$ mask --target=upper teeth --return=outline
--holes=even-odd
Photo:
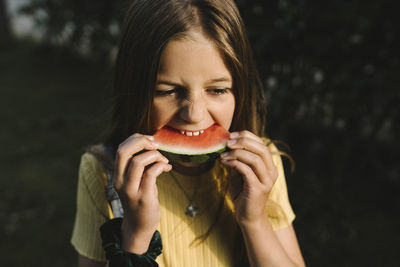
[[[203,131],[205,130],[195,131],[191,132],[193,131],[185,131],[181,130],[180,133],[187,136],[197,136],[205,132]]]

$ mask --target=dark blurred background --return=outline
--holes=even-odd
[[[292,174],[287,161],[287,180],[291,201],[297,216],[294,225],[308,266],[399,266],[397,255],[399,249],[400,201],[399,133],[400,75],[399,61],[400,35],[400,19],[396,2],[388,0],[375,1],[369,0],[329,1],[289,0],[251,1],[238,0],[264,84],[268,101],[268,134],[273,139],[279,139],[290,145],[290,153],[296,161],[296,170]],[[74,219],[78,163],[85,146],[98,142],[100,135],[108,125],[112,68],[122,16],[127,5],[127,0],[0,0],[0,115],[2,124],[0,132],[1,157],[0,202],[0,246],[2,266],[75,266],[77,257],[69,243]]]

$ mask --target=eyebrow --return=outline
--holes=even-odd
[[[210,84],[220,82],[231,82],[231,78],[227,77],[219,77],[221,78],[217,78],[211,79],[206,81],[205,84]],[[173,86],[182,86],[182,85],[177,83],[165,80],[160,80],[156,82],[158,83],[156,84],[163,84]]]

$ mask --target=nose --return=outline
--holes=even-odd
[[[204,100],[203,100],[201,96],[188,96],[184,101],[180,113],[180,118],[188,123],[198,123],[204,119],[206,108],[206,104]]]

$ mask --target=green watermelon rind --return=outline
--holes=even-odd
[[[223,148],[218,150],[210,153],[204,154],[196,154],[192,155],[182,154],[173,153],[159,149],[160,153],[165,156],[168,160],[175,162],[184,162],[199,163],[203,163],[211,161],[215,161],[219,156],[222,153],[227,150],[227,146]]]
[[[220,150],[225,148],[226,146],[226,141],[222,141],[222,142],[212,147],[202,148],[191,148],[188,146],[183,145],[177,146],[160,143],[159,150],[175,154],[188,155],[194,155],[192,156],[203,155],[213,153]]]

